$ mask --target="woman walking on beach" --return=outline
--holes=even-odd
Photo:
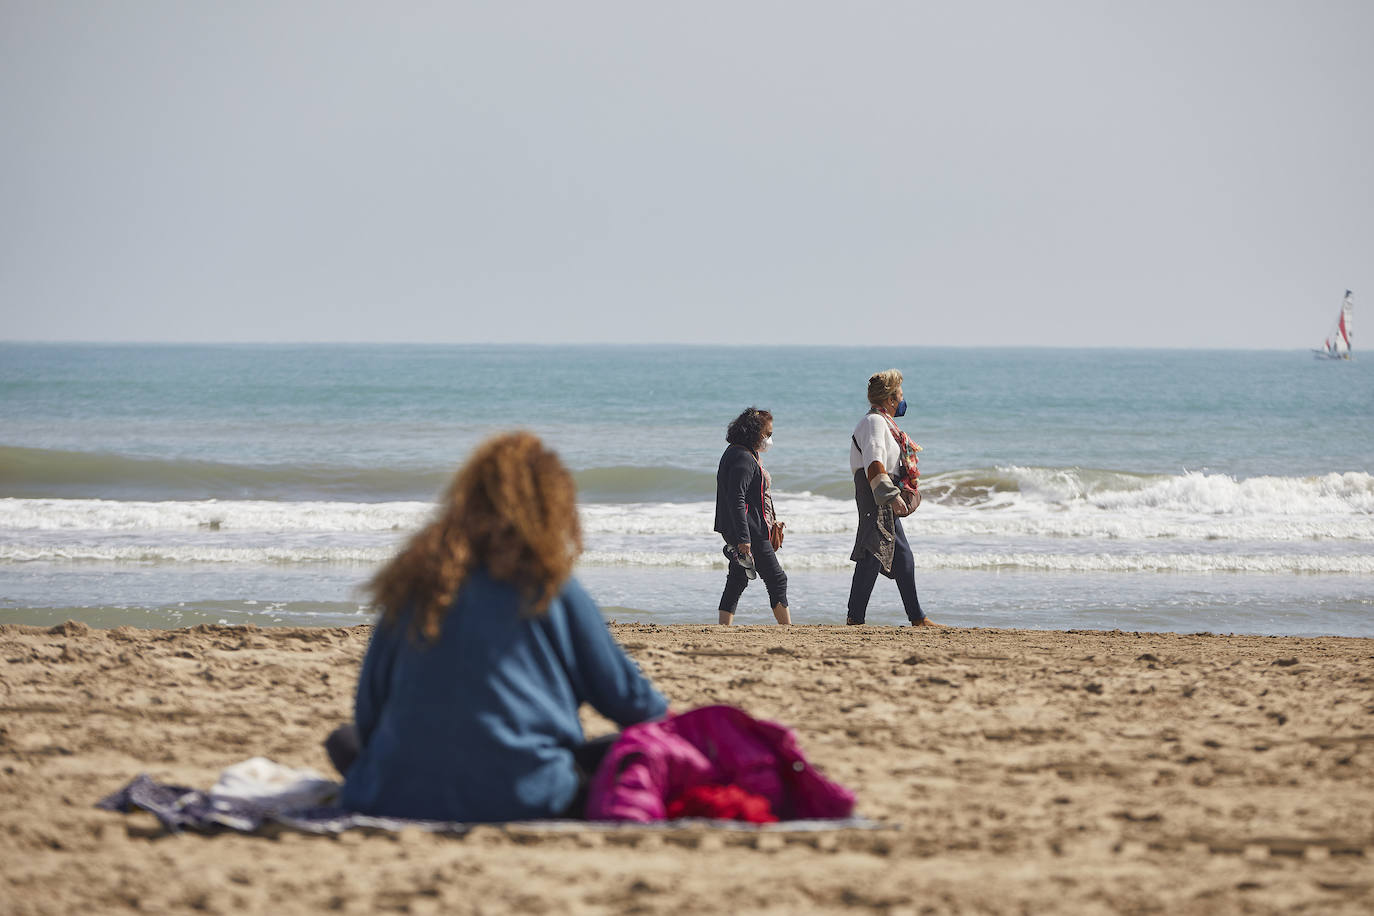
[[[771,444],[773,417],[769,411],[748,407],[727,426],[727,446],[718,464],[715,521],[714,529],[725,539],[724,552],[728,561],[727,580],[719,603],[719,624],[732,625],[737,604],[750,579],[762,575],[777,624],[791,624],[787,598],[787,577],[776,556],[773,538],[780,547],[782,528],[772,516],[766,476],[759,457]]]
[[[330,737],[330,754],[346,777],[340,803],[348,809],[372,815],[458,821],[498,821],[579,815],[587,780],[609,742],[585,742],[577,710],[584,701],[622,727],[664,715],[667,703],[612,638],[596,604],[570,574],[582,547],[573,479],[556,454],[529,433],[515,432],[482,443],[452,481],[436,516],[368,585],[381,614],[362,664],[357,688],[353,739],[346,727]]]
[[[868,381],[869,410],[855,428],[851,437],[850,458],[859,522],[851,560],[856,562],[851,585],[846,624],[863,625],[868,603],[879,572],[895,580],[909,621],[914,626],[944,626],[930,621],[921,608],[914,579],[914,558],[900,520],[920,506],[916,453],[921,449],[895,424],[895,418],[904,416],[906,408],[902,373],[896,368],[873,374]]]

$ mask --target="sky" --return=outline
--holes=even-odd
[[[842,2],[401,2],[0,0],[0,339],[59,341],[621,342],[1288,349],[1317,346],[1333,326],[1344,290],[1355,290],[1357,351],[1361,306],[1374,300],[1374,4],[1366,0]]]

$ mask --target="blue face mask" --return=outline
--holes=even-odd
[[[901,418],[905,415],[907,408],[907,401],[903,398],[896,407],[893,415],[897,418]]]

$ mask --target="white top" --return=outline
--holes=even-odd
[[[854,430],[849,450],[851,474],[859,469],[866,468],[874,461],[880,461],[890,474],[897,468],[901,459],[900,447],[891,433],[884,417],[874,413],[867,413],[860,421]],[[856,440],[859,447],[855,447]]]

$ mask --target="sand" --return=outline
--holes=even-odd
[[[848,910],[889,913],[1374,912],[1374,640],[1080,632],[614,625],[614,633],[679,710],[723,701],[795,727],[810,758],[859,796],[859,810],[883,829],[780,834],[686,829],[663,833],[482,827],[463,837],[402,833],[332,837],[163,834],[152,815],[101,812],[92,804],[143,771],[157,780],[209,788],[223,767],[254,755],[329,772],[319,740],[350,715],[352,690],[370,628],[278,629],[203,626],[185,630],[95,630],[73,622],[54,629],[0,625],[0,911],[12,913],[120,912],[789,913]],[[588,714],[589,734],[609,726]]]

